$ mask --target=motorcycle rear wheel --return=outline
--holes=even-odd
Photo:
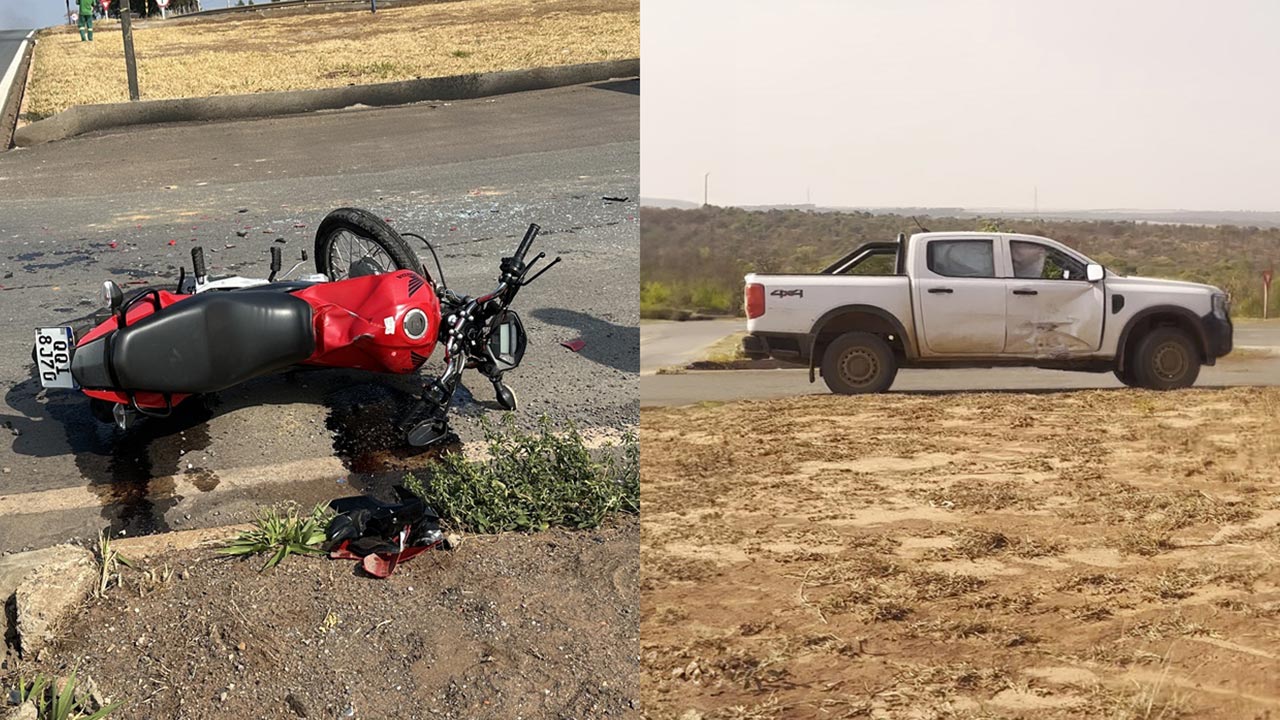
[[[319,225],[315,239],[315,259],[317,271],[334,281],[362,275],[377,274],[399,270],[411,270],[435,285],[410,246],[398,233],[379,217],[365,210],[354,208],[342,208],[330,212]]]

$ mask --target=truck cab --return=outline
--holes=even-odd
[[[743,348],[749,357],[772,357],[806,365],[836,392],[874,392],[888,389],[899,367],[976,367],[1017,366],[1113,373],[1126,385],[1168,389],[1193,385],[1201,366],[1211,364],[1231,350],[1232,329],[1226,292],[1211,286],[1185,282],[1121,276],[1058,241],[1034,235],[979,232],[924,232],[892,241],[865,244],[813,275],[747,274],[745,295],[749,326]]]

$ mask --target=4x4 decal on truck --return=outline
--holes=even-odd
[[[775,289],[769,295],[781,298],[794,296],[803,298],[804,293],[803,289]]]

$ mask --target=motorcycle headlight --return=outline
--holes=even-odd
[[[1214,314],[1223,317],[1229,316],[1230,306],[1229,296],[1219,293],[1212,295],[1212,310]]]

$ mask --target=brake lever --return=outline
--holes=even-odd
[[[521,287],[523,287],[533,283],[540,276],[560,262],[562,258],[558,256],[531,278],[521,281]],[[541,253],[539,257],[544,256]]]

